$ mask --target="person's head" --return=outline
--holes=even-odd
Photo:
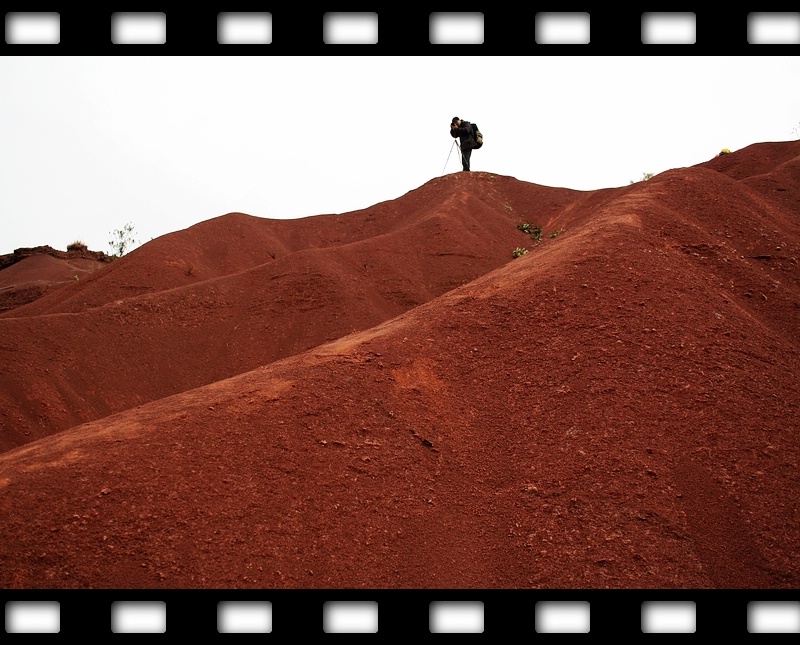
[[[451,127],[456,126],[454,127],[459,127],[461,124],[461,119],[460,119],[456,116],[455,118],[454,116],[451,122]]]

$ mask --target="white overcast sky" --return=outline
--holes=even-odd
[[[453,115],[478,123],[485,136],[485,147],[473,153],[472,168],[547,186],[589,190],[627,185],[643,175],[701,163],[725,147],[735,151],[754,143],[800,139],[800,57],[502,56],[450,57],[399,56],[255,57],[244,56],[88,57],[7,56],[0,58],[0,255],[18,248],[48,245],[61,250],[79,240],[95,251],[111,252],[112,232],[130,223],[139,244],[235,210],[264,218],[285,219],[358,210],[399,197],[434,178],[461,170],[448,126]]]

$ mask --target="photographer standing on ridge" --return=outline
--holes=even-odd
[[[450,128],[451,137],[460,139],[460,144],[462,167],[462,171],[470,171],[470,159],[472,151],[478,147],[474,134],[473,127],[470,122],[462,120],[457,117],[453,117]]]

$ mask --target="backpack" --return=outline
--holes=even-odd
[[[476,144],[475,149],[481,148],[483,144],[483,136],[478,127],[475,123],[472,123],[473,134],[473,138],[475,139]]]

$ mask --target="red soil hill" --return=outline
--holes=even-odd
[[[437,178],[401,198],[353,213],[276,222],[234,213],[152,241],[88,277],[0,315],[3,453],[0,457],[0,583],[5,588],[476,588],[792,588],[800,584],[800,448],[796,437],[800,422],[800,142],[761,143],[689,168],[674,169],[630,186],[586,192],[544,187],[489,173],[460,173]],[[519,229],[524,222],[542,228],[541,240]]]

